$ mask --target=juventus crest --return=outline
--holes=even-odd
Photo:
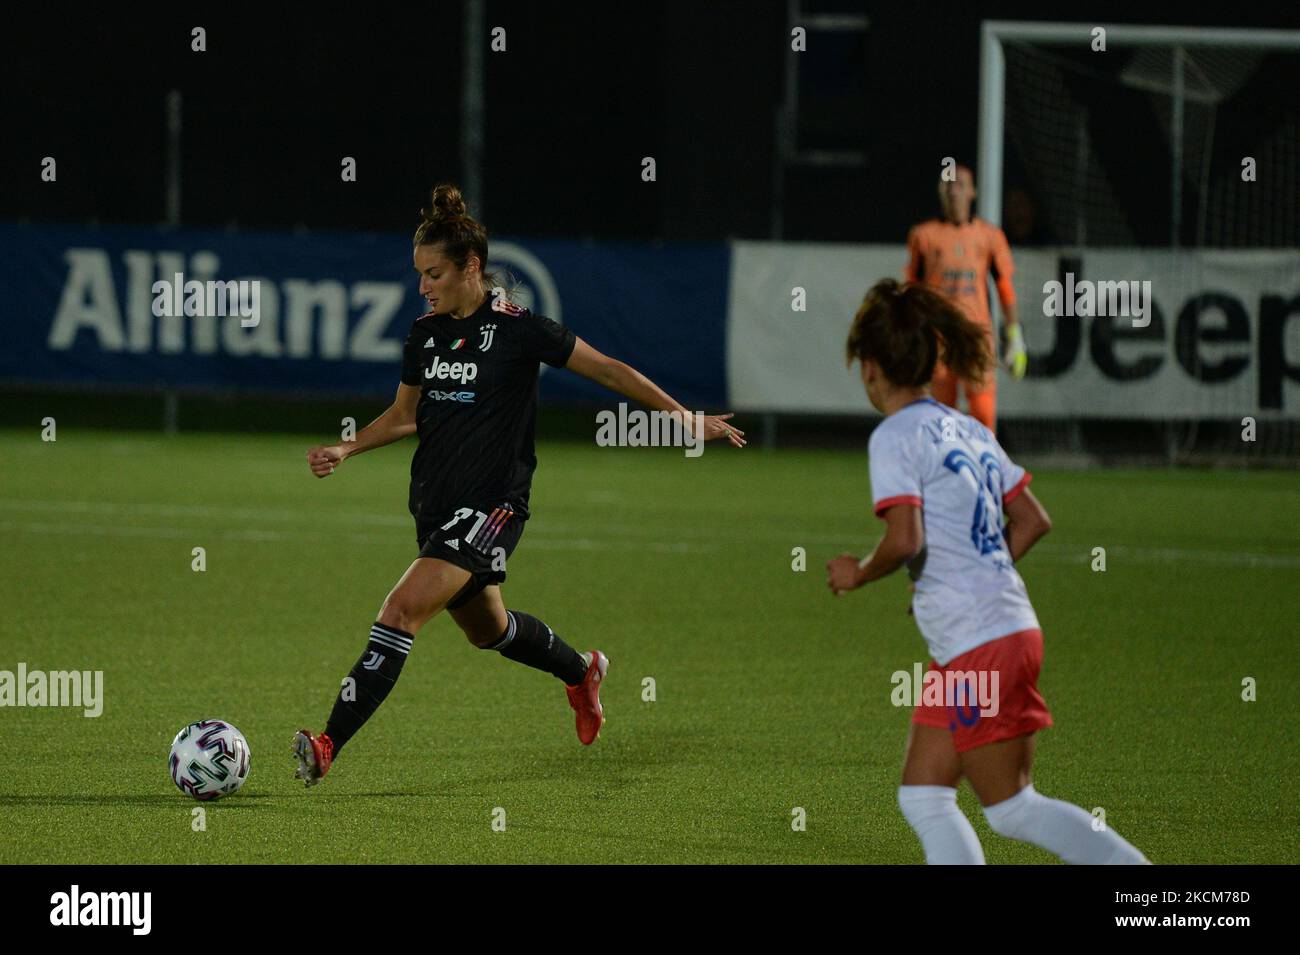
[[[490,348],[493,341],[494,333],[497,327],[495,324],[488,324],[481,327],[480,331],[481,339],[479,345],[479,350],[484,353]]]

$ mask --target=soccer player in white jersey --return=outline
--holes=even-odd
[[[1013,565],[1051,526],[1047,513],[1027,488],[1031,475],[1011,460],[985,425],[929,397],[928,388],[939,356],[961,377],[980,381],[992,361],[985,332],[942,296],[923,286],[883,280],[870,290],[855,317],[847,344],[848,361],[860,361],[862,378],[871,404],[886,417],[869,438],[870,468],[874,512],[885,521],[885,536],[866,559],[844,554],[828,563],[829,586],[835,596],[882,578],[906,565],[914,584],[912,611],[933,659],[925,682],[937,690],[915,708],[898,798],[903,815],[917,833],[929,864],[984,864],[983,851],[972,825],[958,808],[956,788],[963,777],[969,780],[995,833],[1043,847],[1070,864],[1147,864],[1142,853],[1083,809],[1036,792],[1030,778],[1036,732],[1053,722],[1036,685],[1043,653],[1042,634],[1024,583]]]

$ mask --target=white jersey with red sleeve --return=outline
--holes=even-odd
[[[941,666],[972,648],[1022,630],[1040,628],[1024,584],[1013,565],[1003,534],[1002,506],[1020,493],[1032,476],[1009,459],[990,430],[972,418],[929,397],[903,407],[879,424],[869,439],[869,460],[874,511],[879,517],[891,506],[902,504],[922,509],[926,548],[908,567],[916,585],[912,611],[933,658]]]

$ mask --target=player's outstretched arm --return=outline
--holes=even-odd
[[[885,534],[870,556],[862,560],[851,554],[844,554],[828,562],[828,585],[835,596],[891,574],[922,551],[925,540],[921,509],[909,504],[897,504],[887,509],[882,516],[887,524]]]
[[[329,446],[317,446],[307,452],[309,466],[313,474],[319,477],[326,477],[347,458],[355,454],[392,443],[415,432],[416,428],[416,410],[421,389],[400,383],[394,403],[376,419],[360,431],[352,441]]]
[[[1012,561],[1017,561],[1044,535],[1049,532],[1052,526],[1050,518],[1046,511],[1026,486],[1014,499],[1004,506],[1004,513],[1007,520],[1006,538]]]
[[[578,338],[565,368],[581,375],[652,409],[670,413],[693,429],[694,425],[692,413],[630,365],[605,355]],[[744,432],[726,421],[734,415],[728,413],[720,415],[702,415],[704,441],[724,436],[736,447],[745,447]]]

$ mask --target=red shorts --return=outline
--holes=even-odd
[[[915,707],[912,723],[948,729],[952,732],[955,749],[959,753],[1002,740],[1019,737],[1052,725],[1051,715],[1036,685],[1043,657],[1042,632],[1037,629],[1028,629],[988,642],[956,657],[942,668],[931,660],[928,672],[938,672],[943,680],[942,702],[937,699],[938,688]]]

